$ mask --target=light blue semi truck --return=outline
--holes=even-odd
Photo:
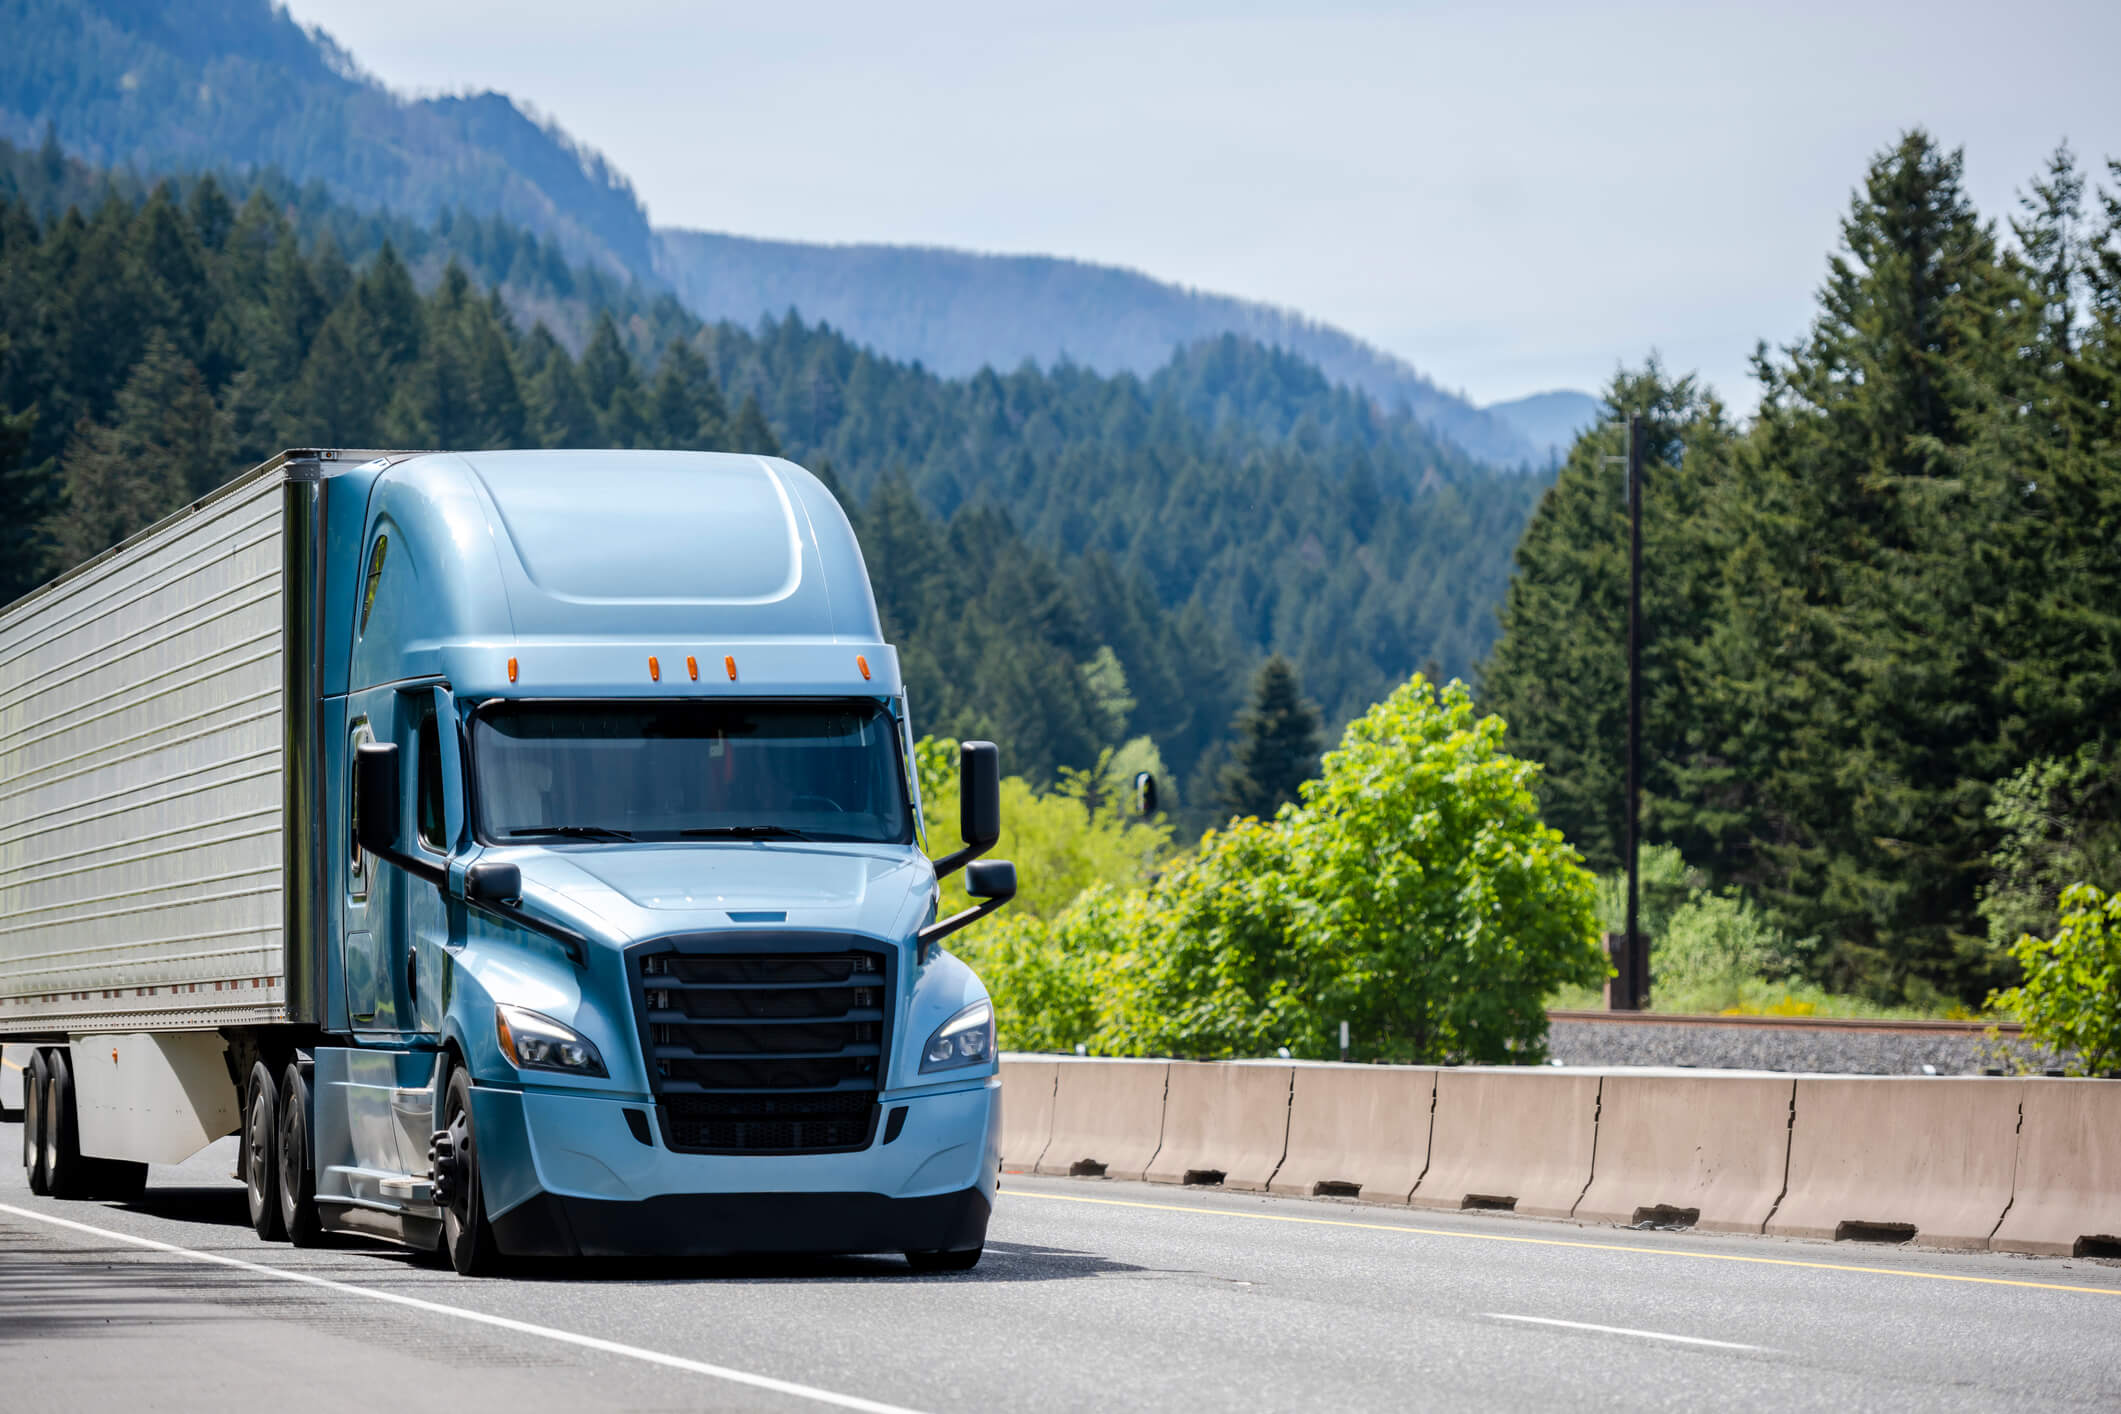
[[[22,1069],[25,1165],[36,1191],[77,1197],[136,1193],[151,1162],[174,1163],[232,1132],[258,1235],[305,1245],[336,1231],[382,1236],[446,1256],[467,1275],[521,1256],[902,1251],[917,1268],[967,1268],[979,1260],[995,1187],[1000,1099],[991,1004],[942,938],[1014,894],[1013,867],[979,857],[999,836],[999,757],[991,743],[963,747],[962,846],[931,862],[924,852],[907,699],[850,523],[822,482],[788,461],[739,455],[613,451],[405,453],[290,451],[0,612],[0,1036]],[[973,908],[938,919],[939,878],[961,867]]]

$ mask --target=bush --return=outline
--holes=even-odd
[[[1024,920],[979,942],[975,962],[997,996],[1006,1044],[1067,1049],[1079,1041],[1104,1054],[1258,1055],[1286,1045],[1298,1057],[1336,1057],[1340,1021],[1350,1023],[1354,1058],[1407,1061],[1537,1059],[1544,1046],[1543,996],[1560,985],[1593,983],[1605,972],[1596,934],[1594,882],[1560,834],[1541,823],[1532,791],[1538,768],[1502,751],[1503,722],[1478,716],[1461,683],[1439,692],[1418,676],[1352,724],[1299,805],[1285,805],[1272,821],[1243,820],[1205,837],[1195,854],[1172,865],[1145,890],[1093,889],[1042,929]]]
[[[1060,790],[1042,795],[1017,776],[1002,783],[1002,836],[990,855],[1016,864],[1020,892],[1006,910],[1009,917],[1051,918],[1087,889],[1100,884],[1123,885],[1145,883],[1169,847],[1171,831],[1161,820],[1143,821],[1131,814],[1131,766],[1119,764],[1109,749],[1096,770],[1085,772],[1062,768]],[[916,746],[927,847],[938,855],[959,847],[959,742],[925,737]],[[942,911],[945,915],[968,906],[961,875],[945,880]],[[1117,772],[1125,769],[1128,789],[1119,789]]]
[[[2022,1022],[2027,1040],[2071,1056],[2070,1073],[2081,1075],[2106,1075],[2121,1070],[2121,893],[2110,895],[2089,884],[2076,884],[2061,893],[2059,927],[2053,940],[2025,934],[2009,949],[2025,973],[2022,985],[1990,995],[1989,1006],[2010,1011]]]
[[[1723,1011],[1745,1003],[1749,984],[1785,975],[1790,969],[1790,950],[1784,935],[1750,902],[1726,895],[1698,892],[1672,912],[1661,935],[1651,944],[1652,998],[1661,1010],[1698,1012]]]

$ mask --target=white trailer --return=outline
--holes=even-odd
[[[288,945],[295,887],[311,874],[287,825],[309,754],[298,732],[313,698],[303,677],[314,599],[302,577],[314,560],[316,459],[287,453],[0,611],[0,1026],[10,1090],[60,1067],[79,1118],[79,1150],[123,1159],[83,1165],[91,1186],[124,1188],[144,1177],[145,1161],[176,1162],[239,1125],[238,1104],[222,1028],[313,1022],[314,958]]]

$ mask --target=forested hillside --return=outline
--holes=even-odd
[[[687,231],[654,231],[628,180],[603,157],[500,93],[409,99],[392,92],[321,31],[306,29],[268,0],[0,0],[0,137],[28,147],[51,131],[67,151],[98,165],[158,174],[283,172],[302,188],[350,209],[336,220],[406,218],[422,226],[450,217],[520,227],[606,275],[673,290],[695,315],[746,327],[793,310],[885,355],[955,378],[1033,360],[1048,368],[1068,359],[1106,374],[1155,372],[1179,348],[1226,332],[1289,349],[1393,411],[1403,407],[1458,446],[1499,467],[1548,466],[1546,440],[1520,432],[1515,415],[1484,412],[1394,356],[1286,309],[1179,287],[1127,270],[1041,256],[999,257],[912,247],[815,245]],[[567,316],[557,303],[538,312],[550,322]]]
[[[1644,563],[1647,826],[1697,869],[1764,906],[1814,978],[1884,1000],[1977,1002],[2013,970],[2004,948],[2023,930],[2052,934],[2058,889],[2073,882],[2121,885],[2121,510],[2121,164],[2090,189],[2066,149],[2033,182],[2007,233],[1980,217],[1964,194],[1960,159],[1917,131],[1878,158],[1853,197],[1806,336],[1758,359],[1761,411],[1742,429],[1697,383],[1653,366],[1619,377],[1607,396],[1615,413],[1642,412],[1649,426]],[[1600,869],[1617,865],[1622,837],[1626,540],[1617,430],[1603,427],[1581,439],[1525,534],[1484,686],[1485,702],[1508,719],[1514,748],[1545,762],[1544,808]]]
[[[1013,368],[1028,360],[1049,368],[1072,362],[1103,373],[1149,374],[1165,365],[1175,349],[1228,333],[1292,351],[1335,381],[1363,390],[1389,411],[1404,408],[1455,445],[1498,467],[1545,466],[1551,461],[1548,439],[1523,433],[1512,416],[1481,410],[1402,361],[1345,332],[1283,308],[1168,284],[1137,271],[1050,256],[984,254],[939,248],[872,244],[832,245],[759,239],[711,232],[666,229],[656,232],[656,267],[691,308],[708,319],[746,324],[795,310],[895,359],[915,361],[944,376],[968,376],[988,367]]]
[[[991,734],[1012,744],[1012,767],[1040,780],[1142,737],[1153,743],[1192,806],[1207,807],[1221,744],[1257,658],[1278,647],[1301,666],[1307,691],[1341,718],[1427,660],[1458,671],[1479,657],[1514,539],[1540,488],[1527,478],[1490,479],[1407,417],[1387,418],[1301,361],[1231,338],[1194,348],[1148,381],[1071,369],[949,380],[866,353],[832,331],[789,319],[753,330],[702,326],[674,303],[564,263],[554,248],[504,223],[452,215],[433,229],[350,211],[313,189],[195,178],[154,187],[101,177],[57,155],[0,148],[0,405],[15,444],[0,451],[0,597],[10,597],[284,445],[777,447],[838,478],[856,514],[925,722],[959,735]]]
[[[648,219],[625,176],[551,123],[539,122],[499,93],[407,100],[366,74],[326,34],[306,29],[268,0],[4,0],[0,16],[0,137],[30,145],[50,127],[69,151],[97,164],[163,174],[212,168],[274,168],[323,185],[340,200],[426,219],[449,207],[506,218],[558,239],[573,255],[637,277],[652,265]]]

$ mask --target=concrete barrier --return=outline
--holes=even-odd
[[[1764,1229],[1774,1235],[1894,1242],[1953,1248],[1984,1249],[2011,1202],[2020,1103],[2026,1087],[2022,1080],[1973,1078],[1801,1077],[1796,1082],[1786,1197]]]
[[[1447,1069],[1438,1072],[1428,1169],[1410,1198],[1414,1206],[1435,1209],[1502,1209],[1535,1216],[1568,1217],[1591,1181],[1600,1077],[1543,1070]]]
[[[1026,1060],[1004,1057],[999,1068],[1002,1080],[1002,1118],[1000,1136],[1001,1165],[1005,1172],[1030,1172],[1035,1168],[1051,1136],[1058,1063],[1050,1060]]]
[[[2025,1082],[2011,1205],[1989,1244],[1992,1249],[2049,1255],[2121,1257],[2121,1083],[2109,1080],[2033,1079]]]
[[[1573,1214],[1578,1219],[1630,1225],[1648,1220],[1712,1231],[1760,1233],[1783,1194],[1789,1152],[1793,1080],[1780,1078],[1726,1077],[1658,1077],[1607,1075],[1602,1080],[1592,1178]]]
[[[1290,1115],[1291,1066],[1172,1062],[1169,1069],[1160,1145],[1144,1176],[1151,1182],[1217,1185],[1247,1191],[1264,1191],[1285,1155]]]
[[[1432,1068],[1305,1066],[1294,1070],[1286,1155],[1269,1186],[1269,1192],[1302,1196],[1342,1196],[1375,1202],[1406,1203],[1427,1166],[1437,1072]]]
[[[1042,1175],[1101,1176],[1140,1180],[1160,1147],[1169,1061],[1061,1060],[1057,1064],[1051,1136],[1033,1171]]]

